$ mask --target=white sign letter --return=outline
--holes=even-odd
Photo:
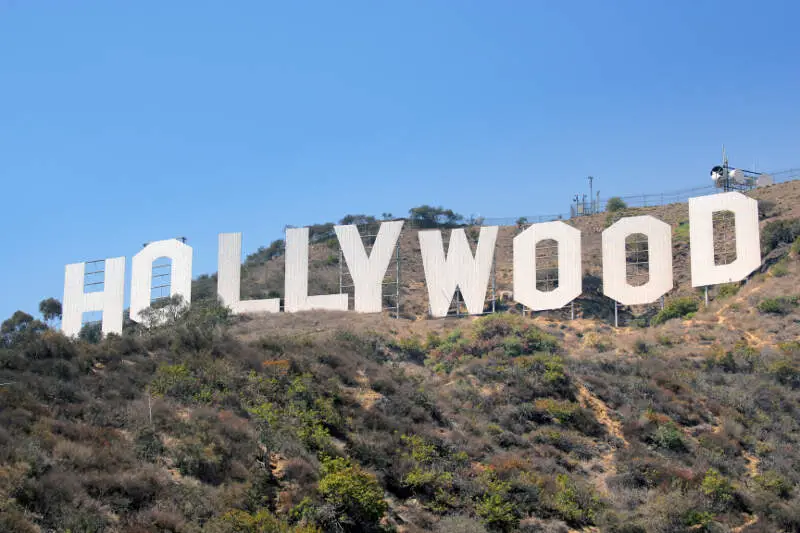
[[[221,233],[218,237],[218,269],[217,292],[218,296],[224,305],[230,308],[233,314],[267,312],[276,313],[280,311],[280,298],[241,301],[240,287],[241,275],[241,263],[242,233]]]
[[[698,287],[740,281],[760,266],[761,260],[757,201],[738,192],[729,192],[689,199],[690,237],[690,250],[692,287]],[[714,258],[714,242],[712,214],[719,211],[730,211],[735,214],[736,260],[726,265],[716,265]]]
[[[602,233],[603,283],[603,291],[605,295],[625,305],[647,304],[656,301],[673,287],[671,229],[669,225],[651,216],[647,215],[620,219]],[[633,286],[627,282],[626,237],[633,234],[643,234],[647,237],[649,278],[647,283],[639,286]]]
[[[175,239],[168,239],[150,243],[133,256],[132,264],[130,317],[133,321],[142,322],[141,312],[150,307],[151,301],[152,273],[152,265],[155,260],[161,257],[168,257],[171,261],[171,271],[170,296],[181,295],[187,306],[191,301],[192,263],[192,247]]]
[[[104,290],[100,292],[86,293],[84,287],[84,280],[86,263],[76,263],[67,265],[65,271],[65,282],[62,323],[62,332],[68,336],[75,336],[81,331],[83,312],[102,311],[102,334],[122,334],[123,320],[125,264],[125,257],[106,259],[104,269]]]
[[[365,313],[377,313],[382,311],[382,293],[383,281],[403,225],[403,221],[382,222],[369,256],[367,256],[362,239],[355,225],[335,226],[335,230],[349,271],[355,287],[355,311]]]
[[[447,256],[445,257],[440,230],[421,231],[418,233],[431,311],[433,317],[445,317],[457,286],[460,290],[470,315],[483,313],[487,288],[493,260],[496,239],[498,232],[498,226],[481,227],[475,256],[473,257],[464,229],[453,229],[451,233]]]
[[[348,294],[339,294],[308,296],[308,248],[309,228],[305,228],[290,228],[286,230],[285,279],[285,312],[289,313],[314,309],[325,310],[335,310],[346,311],[348,307]]]
[[[560,221],[533,224],[513,239],[513,299],[535,311],[562,308],[582,293],[581,263],[581,231]],[[551,291],[539,291],[536,286],[536,243],[548,239],[555,240],[558,244],[558,287]]]

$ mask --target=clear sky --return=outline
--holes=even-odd
[[[44,296],[62,297],[64,264],[103,257],[131,256],[147,241],[186,235],[194,249],[194,275],[216,271],[217,233],[243,231],[245,253],[282,236],[283,226],[335,221],[348,213],[405,215],[410,207],[428,202],[462,213],[498,217],[566,212],[573,194],[584,191],[590,173],[605,197],[707,185],[724,143],[734,166],[774,170],[800,166],[800,2],[732,1],[469,1],[465,0],[339,1],[212,1],[0,0],[0,224],[0,319],[20,308],[33,313]]]

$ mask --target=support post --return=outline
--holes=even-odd
[[[492,265],[492,313],[496,313],[496,298],[497,300],[496,291],[496,257],[494,255]]]
[[[574,301],[572,301],[570,302],[571,312],[571,320],[574,320],[575,318],[575,312],[574,305]]]
[[[400,243],[398,237],[398,241],[396,247],[396,319],[400,319]]]
[[[340,245],[339,252],[339,284],[340,294],[344,293],[343,292],[343,253]]]
[[[619,327],[618,320],[618,304],[615,300],[614,303],[614,314],[615,324],[615,328],[617,328]]]
[[[704,289],[704,294],[705,306],[708,307],[709,305],[708,286],[705,286]]]

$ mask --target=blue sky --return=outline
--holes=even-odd
[[[710,184],[708,172],[725,144],[733,165],[769,170],[800,166],[800,46],[796,28],[800,7],[796,2],[649,1],[581,2],[428,0],[315,2],[208,1],[0,0],[0,173],[3,201],[0,211],[0,319],[20,308],[33,313],[40,298],[62,295],[64,264],[105,257],[132,256],[147,241],[186,235],[194,249],[194,275],[215,271],[218,232],[243,231],[245,253],[282,235],[283,226],[338,220],[346,213],[403,214],[415,204],[439,204],[465,214],[502,217],[567,211],[572,194],[585,191],[585,176],[592,174],[604,196],[671,190]]]

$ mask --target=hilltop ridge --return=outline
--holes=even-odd
[[[584,293],[576,300],[577,316],[613,318],[613,302],[602,295],[602,270],[601,233],[615,217],[645,215],[652,215],[673,227],[673,267],[675,288],[666,297],[684,296],[693,293],[690,283],[688,229],[688,206],[685,202],[651,207],[629,208],[613,213],[603,213],[563,220],[582,231],[582,259],[584,275]],[[405,227],[400,238],[400,290],[401,315],[407,318],[424,318],[427,314],[427,295],[416,227]],[[241,293],[245,299],[283,296],[284,272],[285,265],[281,254],[263,261],[263,255],[254,254],[243,266]],[[752,190],[748,195],[760,201],[760,222],[762,227],[773,220],[800,218],[800,181],[792,181]],[[340,271],[338,245],[334,237],[323,242],[312,243],[309,248],[309,294],[338,293]],[[512,239],[521,229],[516,226],[501,226],[496,245],[496,286],[498,297],[510,295],[512,291]],[[655,312],[657,304],[620,309],[625,322]],[[210,295],[215,291],[214,277],[206,277],[196,283],[195,294]],[[504,301],[504,306],[513,305],[512,301]],[[566,309],[560,316],[568,316]],[[443,228],[445,236],[450,230]]]

